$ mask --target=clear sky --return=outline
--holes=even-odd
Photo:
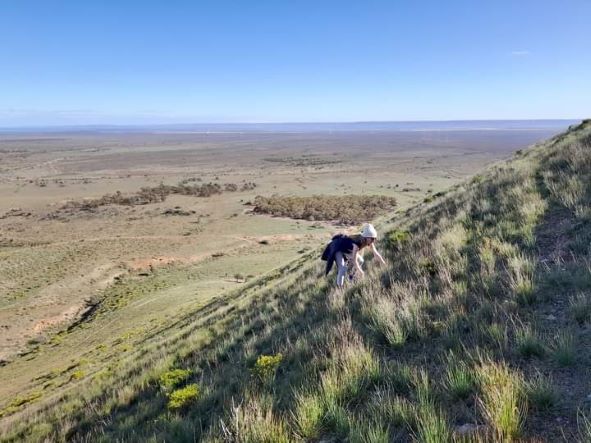
[[[287,0],[251,1],[112,0],[2,0],[0,7],[0,126],[69,124],[205,122],[244,122],[413,120],[576,118],[591,117],[591,0],[483,0],[363,1]]]

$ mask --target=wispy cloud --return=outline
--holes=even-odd
[[[510,52],[510,55],[516,57],[524,57],[530,55],[530,51],[526,50],[516,50]]]

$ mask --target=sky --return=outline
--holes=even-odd
[[[581,118],[591,117],[591,0],[446,1],[434,0],[347,1],[307,0],[116,1],[2,0],[0,4],[0,123],[2,127],[59,125],[242,122],[305,122]]]

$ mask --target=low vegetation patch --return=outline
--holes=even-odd
[[[374,218],[393,209],[396,205],[396,198],[378,195],[349,195],[341,196],[319,195],[304,197],[274,195],[270,197],[256,196],[254,203],[254,212],[264,214],[314,221],[334,221],[344,224],[357,224]]]
[[[222,184],[210,182],[198,184],[194,182],[187,182],[186,180],[175,185],[169,185],[161,184],[156,187],[143,187],[135,193],[131,194],[124,194],[118,191],[113,194],[106,194],[99,198],[93,199],[85,199],[81,201],[71,201],[62,206],[61,210],[70,210],[91,211],[101,206],[114,205],[132,206],[163,202],[169,195],[173,194],[197,197],[208,197],[225,192],[248,191],[252,190],[256,187],[256,183],[250,182],[246,182],[241,185],[233,183]],[[174,215],[185,215],[183,214],[171,214]]]
[[[172,410],[180,409],[185,407],[196,401],[199,397],[199,389],[197,384],[191,384],[182,388],[172,391],[169,395],[168,408]]]
[[[283,355],[279,353],[275,355],[262,355],[258,357],[252,369],[252,374],[256,377],[263,382],[268,382],[272,381],[278,368],[281,363],[283,359]]]
[[[192,371],[188,369],[172,369],[161,374],[159,378],[159,382],[160,386],[164,389],[169,390],[177,386],[183,382],[192,375]]]

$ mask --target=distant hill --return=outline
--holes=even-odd
[[[386,251],[389,266],[380,269],[369,259],[367,278],[341,292],[324,276],[318,250],[307,254],[287,267],[181,319],[168,332],[146,341],[106,370],[72,384],[57,395],[36,401],[43,393],[27,392],[4,407],[1,428],[3,441],[89,441],[376,442],[405,441],[437,442],[460,441],[589,441],[591,437],[591,388],[589,381],[591,350],[591,123],[588,119],[554,138],[517,153],[511,160],[495,165],[463,184],[430,199],[402,214],[392,214],[381,220],[381,248]]]

